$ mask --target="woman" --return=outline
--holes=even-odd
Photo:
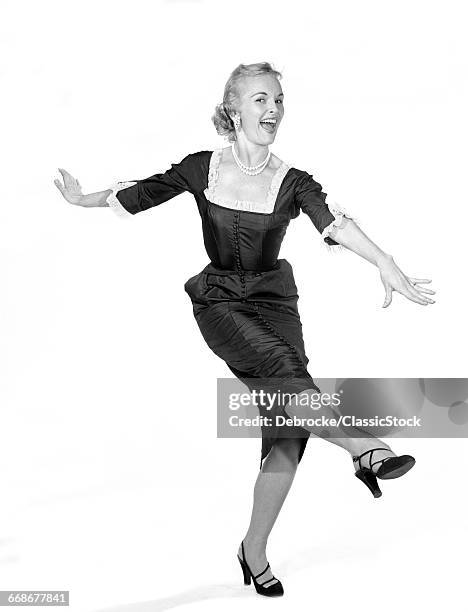
[[[291,266],[285,259],[276,259],[289,221],[305,211],[329,247],[346,247],[378,267],[386,293],[384,308],[390,304],[394,290],[422,306],[435,302],[428,295],[436,292],[418,285],[431,281],[406,277],[389,254],[385,253],[362,232],[347,212],[326,203],[326,194],[310,174],[287,165],[270,151],[284,114],[281,74],[265,62],[238,66],[232,73],[225,86],[223,102],[217,106],[213,120],[218,133],[227,137],[232,147],[192,153],[165,172],[143,179],[118,184],[105,191],[83,195],[78,181],[62,168],[63,185],[58,179],[55,184],[68,202],[85,207],[111,206],[117,213],[129,216],[156,206],[185,191],[194,195],[202,221],[204,240],[210,262],[199,274],[186,281],[185,289],[191,299],[195,318],[206,343],[251,390],[265,388],[265,379],[281,379],[287,392],[319,391],[308,371],[297,304],[298,296]],[[264,426],[262,430],[262,449],[250,525],[237,553],[247,585],[253,577],[256,592],[268,596],[283,595],[281,582],[274,577],[266,558],[267,540],[289,489],[311,433],[321,436],[322,432],[313,428]],[[357,430],[351,436],[349,427],[342,438],[326,438],[347,450],[352,456],[357,475],[377,498],[381,494],[376,478],[395,478],[408,471],[416,461],[409,455],[397,457],[386,444]],[[301,411],[291,403],[282,408],[275,406],[276,414],[299,415]]]

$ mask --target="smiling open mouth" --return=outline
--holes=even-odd
[[[269,133],[274,133],[276,129],[277,124],[277,120],[275,119],[267,119],[260,121],[260,124],[263,129]]]

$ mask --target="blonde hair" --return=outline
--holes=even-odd
[[[262,62],[250,64],[240,64],[234,69],[225,85],[223,99],[221,103],[216,105],[212,120],[218,134],[227,137],[229,142],[234,142],[236,139],[234,124],[231,116],[236,109],[235,106],[238,101],[239,92],[237,87],[240,79],[246,76],[256,76],[264,74],[271,74],[278,79],[282,79],[282,74],[277,70],[268,62]]]

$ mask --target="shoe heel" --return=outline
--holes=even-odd
[[[270,597],[275,597],[284,595],[284,590],[281,582],[274,577],[260,584],[257,579],[266,573],[270,567],[269,562],[263,571],[254,576],[249,567],[245,559],[244,545],[243,540],[241,545],[242,553],[242,559],[238,554],[237,556],[242,568],[244,579],[244,585],[250,585],[252,580],[256,591],[260,595]],[[268,587],[264,586],[274,581],[276,582]]]
[[[378,498],[382,496],[382,493],[380,489],[375,475],[372,470],[366,469],[361,469],[355,472],[355,476],[365,484],[369,489],[375,498]]]
[[[244,585],[250,585],[251,583],[251,577],[246,565],[240,558],[238,555],[238,559],[242,569],[244,581]]]

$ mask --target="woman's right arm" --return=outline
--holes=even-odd
[[[207,161],[212,152],[206,150],[185,156],[179,163],[172,163],[170,168],[164,172],[158,172],[146,178],[130,181],[120,181],[112,185],[107,190],[83,195],[79,181],[62,168],[58,169],[63,178],[63,185],[58,178],[53,182],[69,203],[85,207],[109,207],[119,216],[127,217],[161,204],[186,191],[193,194],[202,187],[201,172],[207,172]]]

